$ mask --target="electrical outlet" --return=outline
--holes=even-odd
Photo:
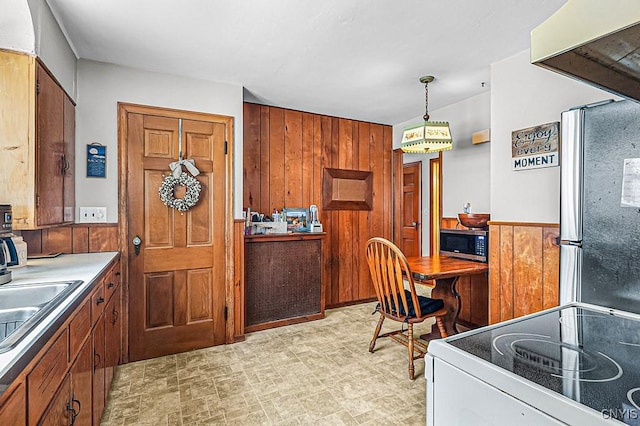
[[[107,207],[79,207],[79,222],[86,223],[107,222]]]

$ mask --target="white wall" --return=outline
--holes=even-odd
[[[78,63],[78,95],[76,113],[76,206],[107,207],[107,222],[118,222],[117,102],[122,102],[202,112],[230,116],[234,117],[234,217],[242,218],[242,113],[243,107],[242,86],[218,83],[152,72],[81,59]],[[107,178],[86,178],[86,144],[97,142],[107,146]]]
[[[29,6],[26,0],[2,0],[2,13],[0,13],[0,48],[8,50],[30,53],[35,53],[35,45],[34,28],[30,11]]]
[[[52,73],[67,93],[75,100],[77,99],[76,74],[77,59],[67,40],[54,17],[47,3],[43,0],[28,0],[30,10],[33,21],[33,28],[35,40],[35,53]]]
[[[453,150],[443,152],[443,217],[456,217],[462,210],[463,203],[471,202],[472,212],[490,212],[490,143],[475,145],[471,143],[472,133],[489,128],[490,124],[490,93],[486,92],[465,100],[434,111],[429,112],[431,121],[449,121],[454,144]],[[429,254],[429,248],[429,160],[438,154],[404,154],[404,163],[422,161],[422,206],[423,254]],[[400,147],[403,128],[422,122],[422,114],[410,120],[393,126],[394,148]]]
[[[560,120],[561,112],[575,106],[613,98],[611,94],[531,64],[529,49],[491,65],[491,189],[491,219],[498,220],[524,222],[559,223],[559,178],[560,167],[517,171],[511,171],[511,132],[516,130]]]

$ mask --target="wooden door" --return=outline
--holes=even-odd
[[[440,152],[439,157],[430,159],[429,166],[430,202],[430,227],[430,255],[438,254],[440,245],[439,242],[440,224],[442,216],[442,152]]]
[[[63,223],[63,178],[62,171],[64,159],[63,120],[63,101],[64,93],[54,80],[42,67],[38,65],[37,72],[37,83],[38,87],[37,96],[37,168],[36,172],[37,186],[36,192],[37,220],[37,226]]]
[[[422,228],[421,219],[421,176],[422,162],[403,164],[403,182],[402,191],[403,195],[402,230],[402,241],[401,249],[406,257],[415,256],[421,256],[422,252],[421,245],[421,233]]]
[[[105,386],[108,392],[114,374],[115,368],[120,362],[122,333],[121,308],[121,287],[118,286],[108,304],[105,310],[106,320],[106,363]]]
[[[37,424],[40,426],[62,426],[71,424],[71,412],[67,407],[67,405],[70,401],[69,397],[70,395],[70,383],[69,376],[67,376],[55,395],[47,410]]]
[[[92,405],[93,424],[96,425],[100,424],[102,413],[105,406],[105,316],[101,315],[92,333],[93,360]]]
[[[74,410],[76,410],[77,415],[74,426],[90,426],[92,422],[92,344],[91,339],[88,339],[83,346],[78,355],[70,371],[71,377],[71,396],[70,401]]]
[[[225,204],[231,202],[226,197],[226,172],[225,145],[230,123],[224,120],[206,119],[207,115],[175,111],[169,116],[163,115],[162,109],[149,109],[150,114],[137,113],[131,108],[126,114],[126,136],[128,171],[126,192],[128,208],[129,316],[129,354],[132,361],[160,356],[225,343],[225,286],[226,254],[225,223],[227,212]],[[165,176],[170,173],[169,164],[179,159],[179,120],[182,120],[182,151],[184,158],[193,159],[200,172],[197,178],[202,187],[197,204],[189,210],[182,213],[163,204],[157,192]],[[131,244],[136,235],[142,240],[138,255]],[[176,186],[175,197],[182,198],[185,192],[183,187]]]

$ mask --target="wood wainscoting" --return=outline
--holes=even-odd
[[[270,216],[274,208],[293,207],[308,208],[310,204],[317,204],[324,232],[328,233],[323,243],[323,280],[325,284],[325,302],[327,308],[376,298],[364,257],[365,244],[370,237],[377,236],[391,239],[392,225],[392,130],[390,126],[249,103],[244,103],[244,131],[243,170],[244,181],[243,206]],[[373,180],[372,209],[368,211],[362,210],[326,211],[322,204],[322,181],[324,168],[371,171]]]
[[[118,232],[118,223],[109,223],[103,224],[92,223],[90,224],[78,224],[49,228],[33,230],[27,230],[19,231],[27,245],[28,253],[30,255],[58,253],[70,254],[73,253],[91,253],[100,252],[119,251]]]
[[[489,235],[489,320],[491,324],[547,309],[559,305],[559,247],[557,239],[559,238],[559,224],[504,222],[491,221]]]

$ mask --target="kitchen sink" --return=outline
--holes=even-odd
[[[18,343],[43,319],[52,311],[72,292],[84,281],[51,282],[0,287],[0,353],[10,350]]]

